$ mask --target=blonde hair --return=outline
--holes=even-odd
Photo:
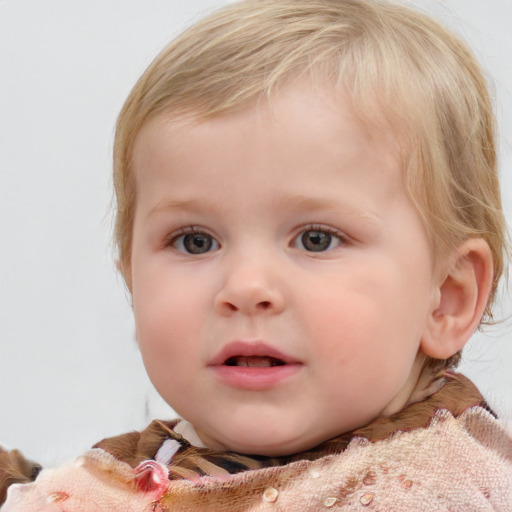
[[[472,237],[484,237],[492,250],[494,269],[494,284],[487,312],[490,317],[490,306],[503,271],[506,230],[501,204],[495,149],[495,118],[483,71],[465,43],[427,15],[396,2],[373,0],[246,0],[223,8],[187,30],[159,54],[134,87],[121,112],[117,126],[114,154],[114,182],[117,201],[115,236],[121,262],[129,286],[131,240],[136,200],[135,179],[131,163],[134,143],[140,129],[148,120],[164,112],[177,116],[188,114],[205,119],[252,105],[283,83],[306,72],[348,90],[358,111],[369,122],[385,119],[402,134],[405,184],[431,236],[435,254],[446,252],[463,240]]]

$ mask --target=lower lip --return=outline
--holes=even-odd
[[[211,367],[222,382],[232,387],[257,391],[266,390],[272,388],[296,374],[301,369],[302,365],[298,364],[286,364],[282,365],[269,367],[256,367],[236,366],[220,365]]]

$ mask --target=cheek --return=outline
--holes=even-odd
[[[147,331],[157,335],[159,331],[163,332],[180,330],[185,325],[189,324],[195,307],[195,299],[197,295],[192,288],[177,272],[170,273],[164,266],[156,264],[147,264],[133,271],[133,280],[132,299],[137,329],[140,335]]]
[[[136,321],[137,339],[142,359],[148,375],[154,386],[164,399],[173,407],[177,395],[183,394],[187,391],[186,379],[193,374],[193,362],[198,360],[197,347],[192,341],[189,325],[184,315],[169,314],[165,309],[158,311],[145,310],[136,312]]]
[[[134,288],[133,305],[138,343],[145,363],[149,373],[156,372],[168,372],[169,368],[178,366],[175,362],[180,359],[182,365],[185,360],[182,356],[186,352],[193,353],[196,348],[193,342],[193,336],[197,329],[198,308],[191,293],[179,293],[176,287],[166,286],[163,281],[153,283],[149,282],[141,289]]]
[[[351,271],[334,277],[327,287],[323,287],[314,297],[310,295],[308,300],[303,303],[304,321],[308,322],[307,330],[319,341],[315,348],[323,357],[333,357],[335,361],[339,362],[350,357],[368,358],[368,363],[376,352],[384,350],[388,353],[395,354],[404,350],[404,345],[409,345],[411,354],[415,353],[426,317],[427,279],[417,268],[414,272],[402,271],[403,267],[391,260],[387,263],[384,258],[368,264],[350,266]]]

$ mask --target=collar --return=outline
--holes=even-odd
[[[206,475],[219,478],[225,478],[232,474],[249,470],[281,465],[300,460],[315,460],[324,456],[343,452],[354,437],[364,438],[373,443],[386,439],[395,433],[428,427],[436,412],[442,409],[449,411],[454,417],[458,417],[469,408],[477,406],[482,407],[495,416],[474,384],[461,374],[445,371],[434,382],[433,387],[425,388],[433,393],[426,397],[412,402],[399,412],[388,417],[379,418],[362,427],[340,435],[309,450],[283,457],[270,457],[212,450],[203,446],[192,446],[196,442],[192,430],[188,428],[186,423],[180,428],[180,420],[170,421],[154,420],[144,432],[127,434],[102,441],[95,446],[105,450],[134,467],[144,460],[158,457],[169,466],[169,479],[188,479],[193,480]]]

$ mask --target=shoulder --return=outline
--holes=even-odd
[[[176,436],[173,429],[179,420],[170,421],[158,420],[153,420],[148,427],[141,431],[134,431],[116,436],[103,439],[94,445],[93,448],[99,448],[109,453],[120,461],[128,463],[130,466],[135,467],[144,460],[153,459],[164,441],[171,435]]]
[[[233,510],[228,506],[242,500],[250,511],[268,511],[274,502],[277,510],[297,511],[314,510],[359,511],[370,505],[375,509],[399,511],[422,510],[448,511],[455,510],[473,510],[495,512],[510,512],[512,508],[512,440],[498,420],[483,408],[476,406],[467,410],[457,417],[445,409],[437,411],[428,426],[408,431],[400,431],[385,439],[373,442],[363,437],[354,437],[343,452],[309,461],[303,460],[284,465],[233,475],[228,484],[212,479],[203,479],[193,485],[188,482],[179,483],[175,490],[181,489],[175,496],[190,504],[197,503],[197,508],[186,509],[207,511],[220,510]]]
[[[25,458],[19,450],[6,450],[0,447],[0,505],[5,501],[7,489],[10,485],[18,483],[27,483],[33,481],[41,470],[41,466],[34,462]]]
[[[152,510],[156,502],[162,512],[188,510],[207,512],[251,510],[255,511],[284,510],[294,512],[329,509],[346,512],[361,510],[367,505],[382,510],[427,510],[446,511],[453,510],[512,511],[512,442],[503,425],[482,407],[474,406],[457,416],[445,409],[438,410],[426,427],[398,431],[385,439],[373,442],[363,437],[353,437],[344,451],[312,460],[301,460],[287,464],[242,472],[222,478],[207,477],[170,481],[165,476],[167,469],[158,462],[146,461],[134,468],[103,450],[95,449],[73,464],[43,473],[26,493],[13,493],[10,500],[16,511],[32,509],[23,505],[29,496],[32,504],[36,498],[47,504],[50,498],[81,504],[80,510],[91,501],[108,503],[109,510]],[[143,456],[144,450],[154,451],[170,427],[168,422],[156,422],[144,431],[107,439],[99,443],[124,451],[132,461]]]
[[[397,503],[414,510],[448,510],[465,504],[466,509],[476,510],[503,511],[512,510],[512,441],[504,426],[482,407],[476,406],[467,410],[457,417],[445,409],[437,411],[428,426],[408,432],[399,432],[384,440],[373,443],[361,438],[353,440],[343,455],[333,463],[341,478],[345,472],[357,475],[371,474],[372,478],[367,480],[372,485],[365,485],[364,477],[358,479],[358,493],[361,499],[368,492],[381,508],[397,510]]]

